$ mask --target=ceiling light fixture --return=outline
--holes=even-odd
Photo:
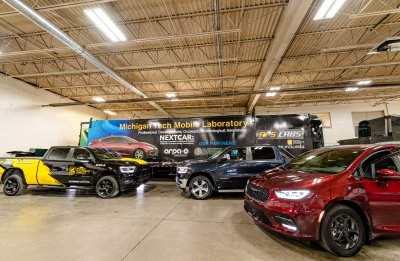
[[[176,97],[176,94],[171,92],[169,92],[164,94],[167,96],[165,97],[172,98]]]
[[[109,39],[114,42],[121,41],[126,41],[127,39],[125,36],[119,29],[107,14],[100,8],[97,8],[93,9],[88,9],[83,11],[88,15],[88,16],[103,33],[106,34]]]
[[[314,20],[318,20],[325,19],[333,18],[346,1],[347,0],[324,0],[324,1],[317,12],[314,18]]]
[[[267,92],[266,95],[266,97],[272,97],[276,96],[277,92]]]
[[[117,115],[115,112],[107,110],[102,111],[106,113],[106,114],[113,115]]]
[[[101,97],[93,97],[92,99],[97,102],[105,102],[105,99]]]
[[[372,80],[361,80],[357,82],[357,85],[368,85],[372,83]]]
[[[347,92],[354,92],[358,90],[358,87],[349,87],[344,90]]]
[[[272,87],[271,86],[270,91],[278,91],[282,88],[278,87]]]

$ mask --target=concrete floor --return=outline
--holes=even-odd
[[[316,245],[293,240],[267,232],[256,225],[243,209],[242,194],[222,194],[205,201],[191,200],[170,182],[152,182],[135,192],[125,193],[119,197],[108,200],[99,199],[94,194],[87,192],[66,191],[42,189],[29,189],[26,194],[16,197],[7,197],[0,191],[0,260],[94,260],[98,261],[113,260],[197,260],[338,260]],[[395,239],[381,239],[371,246],[365,246],[357,256],[344,260],[400,260],[400,238]]]

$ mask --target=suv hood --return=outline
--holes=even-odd
[[[314,172],[298,170],[292,170],[281,168],[276,168],[271,170],[263,172],[257,175],[251,179],[251,183],[261,187],[272,188],[295,188],[297,189],[302,188],[306,188],[331,180],[335,174],[330,174]]]

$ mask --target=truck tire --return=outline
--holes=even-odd
[[[200,175],[195,177],[190,181],[189,186],[189,191],[192,197],[198,200],[202,200],[206,199],[210,197],[213,191],[212,183],[211,182],[207,177]]]
[[[364,224],[359,214],[354,210],[344,205],[337,205],[328,211],[321,224],[321,230],[320,243],[323,248],[337,256],[348,257],[353,256],[359,252],[364,244],[365,240],[365,231]]]
[[[134,158],[141,159],[145,158],[146,154],[145,156],[145,152],[144,150],[139,148],[140,149],[135,149],[132,154],[133,159]]]
[[[107,175],[102,177],[96,182],[96,194],[101,198],[112,198],[119,194],[119,185],[115,177],[110,175]]]
[[[10,175],[5,179],[3,189],[4,193],[8,196],[16,196],[20,195],[26,191],[27,187],[23,179],[19,174],[15,173]]]

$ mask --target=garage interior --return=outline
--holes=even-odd
[[[91,120],[180,118],[237,115],[270,115],[300,113],[318,114],[323,123],[325,145],[337,145],[339,140],[356,138],[355,126],[361,121],[400,113],[400,0],[343,0],[344,4],[332,18],[315,18],[324,0],[71,0],[3,0],[0,4],[0,145],[0,156],[11,150],[23,150],[61,145],[75,145],[78,141],[81,123]],[[268,232],[256,225],[243,209],[243,195],[232,193],[219,194],[206,201],[194,200],[177,188],[173,182],[151,181],[134,192],[124,193],[116,199],[100,200],[91,193],[73,190],[29,189],[25,196],[9,197],[0,192],[0,259],[9,260],[116,260],[277,260],[322,260],[335,258],[318,246],[294,240]],[[364,247],[354,260],[400,260],[400,238],[384,238]],[[98,28],[91,18],[103,12],[115,23],[110,36]]]

